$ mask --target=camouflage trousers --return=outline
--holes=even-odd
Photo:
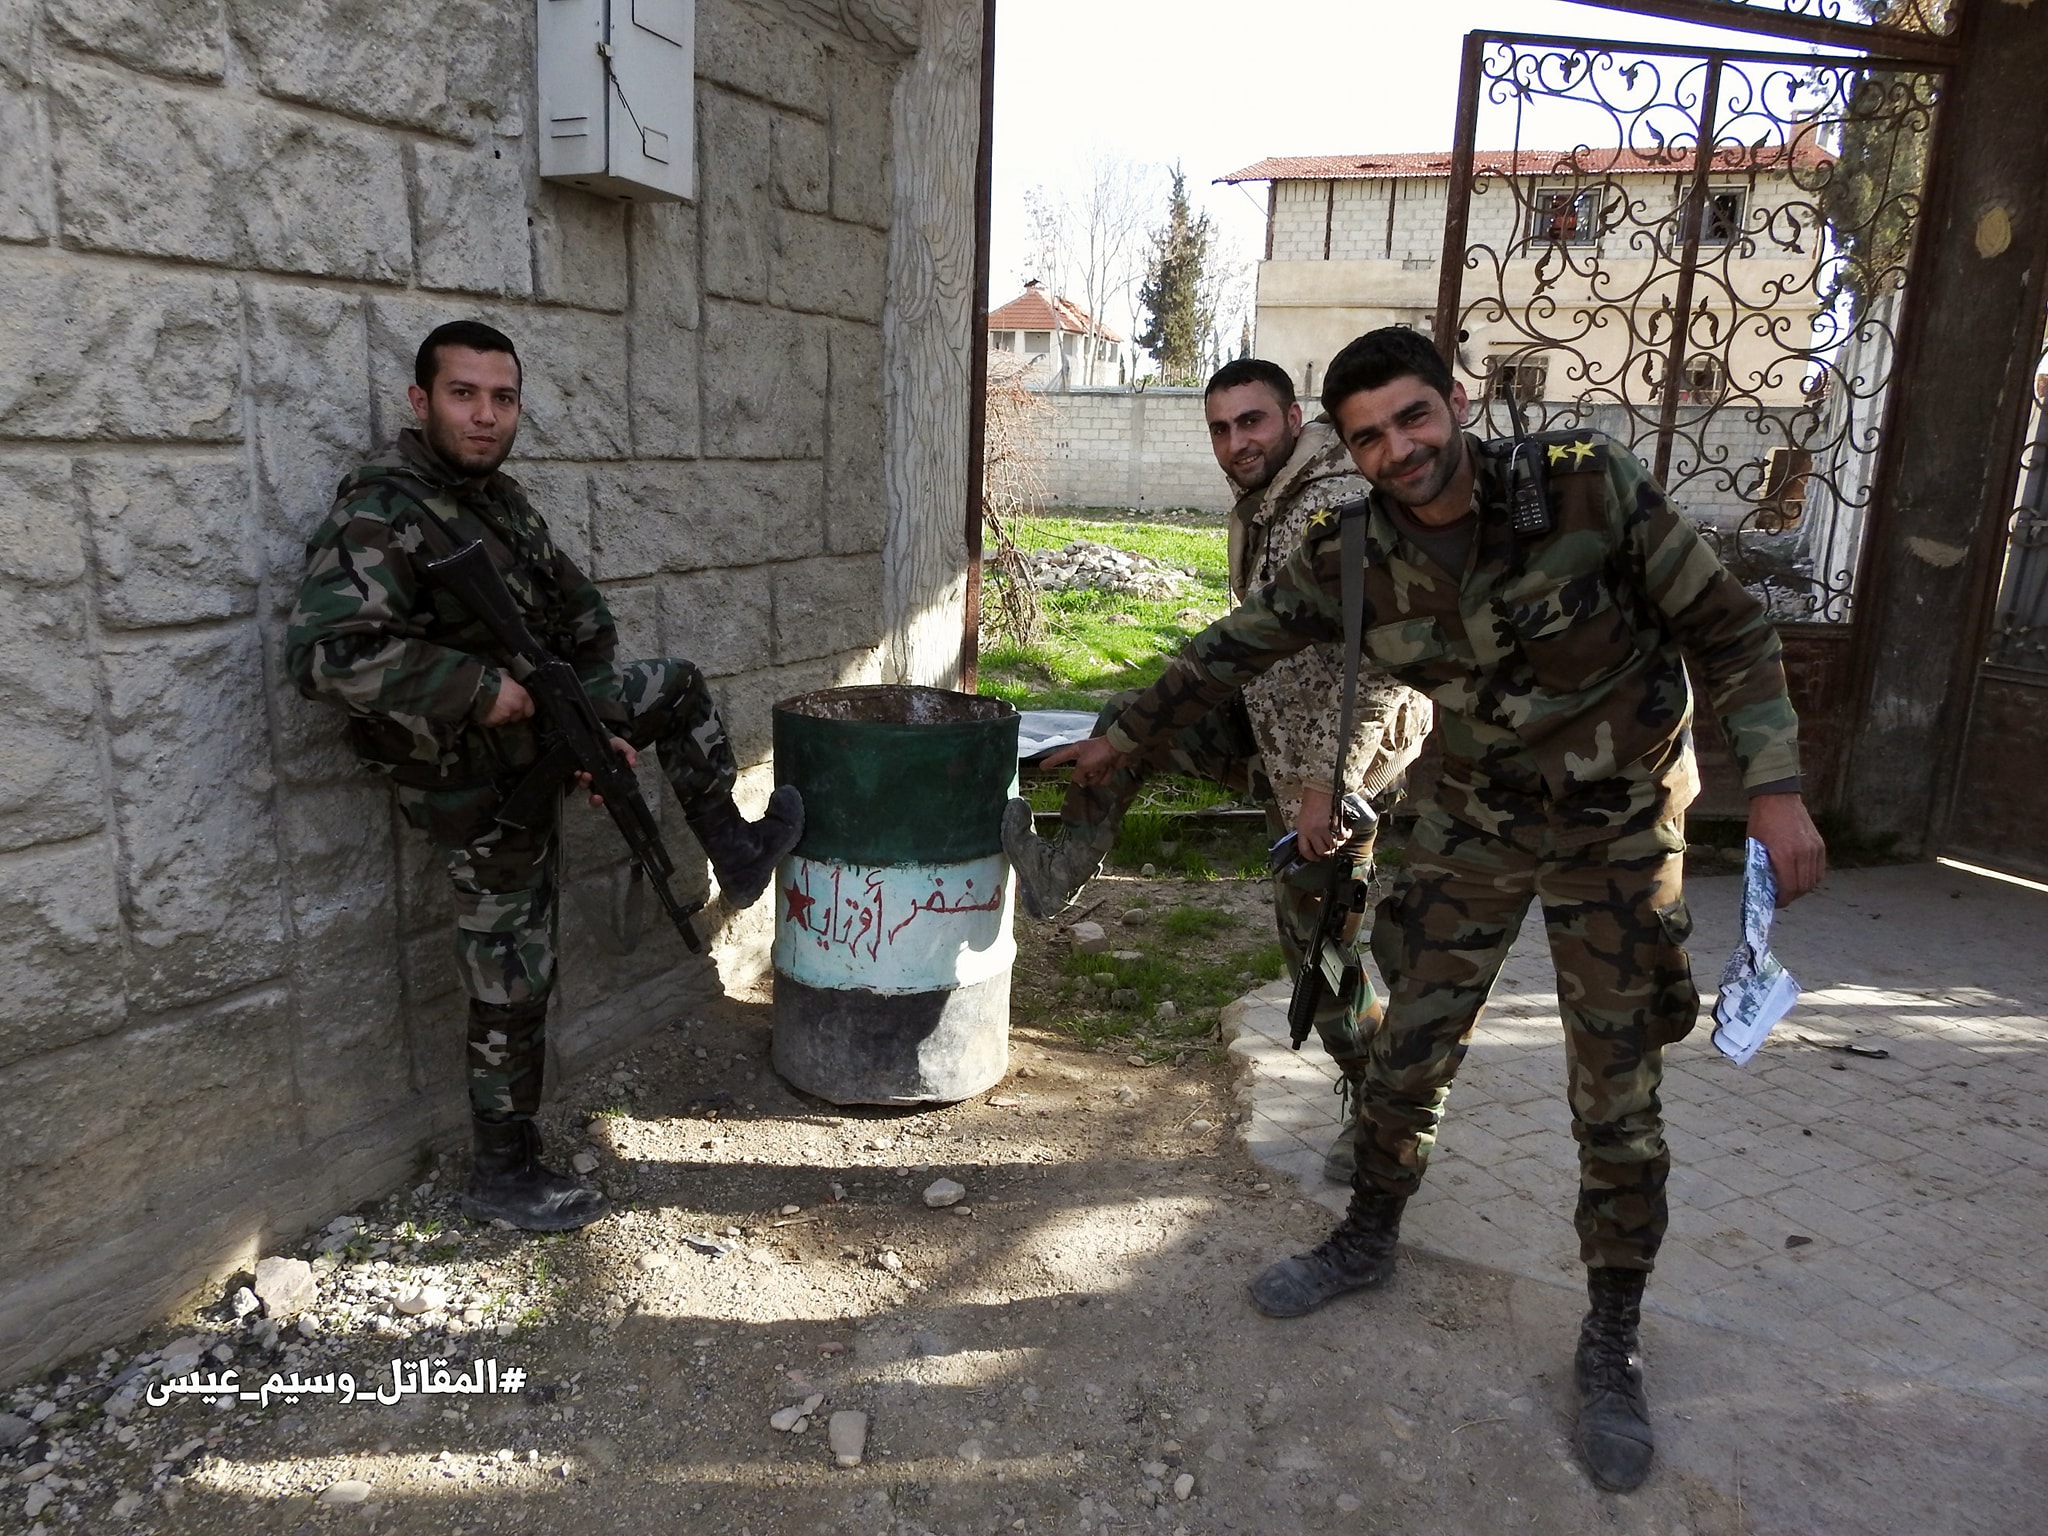
[[[1464,1058],[1475,1023],[1533,897],[1541,900],[1564,1026],[1568,1095],[1581,1172],[1575,1220],[1586,1265],[1649,1271],[1666,1229],[1668,1160],[1659,1101],[1663,1048],[1690,1032],[1700,1006],[1684,944],[1692,926],[1682,895],[1682,820],[1588,845],[1559,849],[1549,828],[1516,827],[1506,837],[1486,834],[1429,807],[1418,822],[1401,871],[1377,915],[1371,945],[1390,993],[1383,1027],[1373,1039],[1362,1091],[1364,1121],[1358,1145],[1358,1184],[1402,1196],[1413,1194],[1423,1175],[1450,1085]]]
[[[559,813],[545,825],[514,829],[494,819],[517,778],[507,782],[470,790],[426,791],[400,787],[397,792],[401,811],[443,851],[445,871],[454,892],[456,964],[469,999],[468,1068],[472,1110],[479,1118],[495,1121],[531,1118],[540,1105],[545,1059],[545,1015],[555,976],[559,885]],[[671,657],[624,665],[622,698],[631,720],[617,732],[640,750],[652,748],[685,813],[700,803],[731,792],[737,765],[712,699],[696,667]]]
[[[1276,840],[1290,830],[1269,779],[1241,694],[1176,734],[1148,761],[1121,768],[1107,784],[1092,787],[1070,786],[1061,808],[1064,833],[1106,854],[1145,778],[1157,771],[1207,779],[1257,801],[1265,811],[1269,838]],[[1348,1009],[1325,993],[1314,1023],[1320,1041],[1347,1074],[1362,1070],[1370,1037],[1379,1024],[1380,1006],[1368,979]],[[1275,876],[1271,881],[1277,933],[1290,977],[1297,976],[1321,917],[1321,891],[1296,886]],[[1373,864],[1373,838],[1356,839],[1345,851],[1357,881],[1369,881]],[[1114,696],[1099,714],[1093,734],[1104,734],[1136,692],[1130,691]],[[1360,944],[1356,919],[1345,937],[1350,946]]]

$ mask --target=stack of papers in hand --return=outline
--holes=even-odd
[[[1097,716],[1093,713],[1081,711],[1027,710],[1020,712],[1019,757],[1021,762],[1033,762],[1059,748],[1090,739]]]
[[[1769,951],[1769,938],[1775,907],[1775,879],[1766,848],[1755,839],[1748,839],[1743,894],[1743,938],[1729,958],[1714,1011],[1716,1025],[1711,1042],[1737,1065],[1746,1064],[1761,1048],[1775,1023],[1788,1012],[1800,993],[1799,985]]]

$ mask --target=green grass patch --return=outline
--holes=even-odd
[[[1059,549],[1076,540],[1089,540],[1148,557],[1193,574],[1180,597],[1160,602],[1100,591],[1045,593],[1040,600],[1045,620],[1043,639],[1030,646],[998,641],[983,647],[979,662],[979,689],[1021,708],[1093,709],[1118,690],[1145,686],[1156,679],[1182,641],[1228,610],[1227,533],[1220,520],[1212,527],[1061,517],[1017,518],[1012,532],[1026,551]]]
[[[1168,913],[1161,924],[1162,932],[1175,937],[1209,937],[1224,931],[1231,926],[1231,921],[1225,914],[1209,909],[1182,906]]]
[[[1198,944],[1205,935],[1179,935],[1199,953],[1165,944],[1149,933],[1132,941],[1140,960],[1118,960],[1112,955],[1068,955],[1060,967],[1068,989],[1055,1009],[1054,1025],[1089,1045],[1120,1041],[1155,1059],[1175,1055],[1214,1034],[1219,1009],[1257,983],[1274,979],[1284,973],[1284,961],[1277,941],[1218,952],[1213,944]],[[1165,1021],[1155,1017],[1158,1004],[1169,999],[1177,1005],[1178,1017]],[[1117,1007],[1110,1000],[1118,991],[1135,992],[1136,1002]]]

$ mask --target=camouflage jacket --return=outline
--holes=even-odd
[[[1692,700],[1680,652],[1696,662],[1749,787],[1798,776],[1797,723],[1786,689],[1777,636],[1759,603],[1727,572],[1630,453],[1596,434],[1544,434],[1556,528],[1547,535],[1519,540],[1508,526],[1505,464],[1475,438],[1477,532],[1465,571],[1455,579],[1401,532],[1377,493],[1367,513],[1364,647],[1368,658],[1436,701],[1444,765],[1436,802],[1447,815],[1495,836],[1552,831],[1565,846],[1647,828],[1683,809],[1698,791],[1689,734]],[[1107,739],[1126,753],[1194,718],[1285,656],[1342,637],[1337,518],[1325,513],[1273,582],[1189,642],[1164,676],[1127,708]]]
[[[435,492],[429,503],[460,539],[481,538],[539,640],[573,663],[601,718],[623,724],[614,624],[598,589],[553,542],[544,521],[512,478],[499,472],[474,486],[445,465],[414,429],[406,429],[392,449],[342,479],[332,511],[308,541],[306,569],[284,646],[287,672],[302,693],[346,708],[351,745],[365,762],[419,788],[472,785],[511,776],[539,755],[531,721],[485,729],[476,722],[496,697],[506,658],[487,629],[424,570],[429,558],[417,497],[390,477],[423,483]]]
[[[1314,513],[1364,497],[1370,490],[1325,418],[1308,422],[1286,464],[1264,488],[1243,494],[1233,508],[1229,530],[1229,587],[1235,603],[1274,579],[1305,536]],[[1343,665],[1339,646],[1315,646],[1279,661],[1244,688],[1245,705],[1267,774],[1289,822],[1297,819],[1303,785],[1328,786],[1335,767]],[[1415,758],[1431,725],[1430,701],[1368,666],[1361,674],[1344,787],[1357,791],[1371,774],[1383,782]]]

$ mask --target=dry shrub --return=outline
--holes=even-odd
[[[1016,520],[1042,501],[1047,409],[1043,398],[1025,386],[1029,365],[992,352],[989,361],[984,438],[983,497],[985,591],[993,600],[984,605],[984,624],[996,634],[1023,646],[1036,641],[1042,618],[1038,594],[1015,536]]]

